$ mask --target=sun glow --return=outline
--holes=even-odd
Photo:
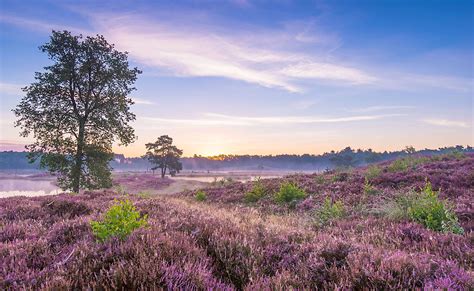
[[[208,157],[213,156],[217,156],[221,154],[226,152],[226,150],[223,146],[219,145],[215,144],[217,145],[206,145],[206,146],[202,148],[197,150],[197,154],[199,155]]]

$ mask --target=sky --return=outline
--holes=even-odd
[[[379,150],[399,150],[410,144],[419,149],[458,145],[473,145],[474,26],[472,1],[363,0],[357,1],[244,1],[16,1],[0,0],[0,150],[22,150],[33,138],[19,137],[19,129],[14,127],[15,116],[11,111],[23,97],[22,88],[34,81],[34,72],[40,71],[51,62],[37,47],[49,40],[52,30],[69,30],[75,34],[92,35],[101,34],[119,50],[129,52],[130,64],[142,70],[131,96],[136,103],[131,107],[138,119],[133,123],[138,139],[127,147],[114,146],[114,151],[129,156],[139,156],[145,153],[145,144],[164,134],[170,135],[186,156],[228,154],[318,154],[347,147]]]

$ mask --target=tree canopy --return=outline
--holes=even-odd
[[[172,145],[173,139],[167,135],[162,135],[153,143],[147,143],[146,146],[147,152],[146,157],[151,163],[155,165],[151,170],[161,169],[161,175],[162,179],[166,174],[167,169],[171,175],[182,170],[182,165],[179,159],[182,155],[183,151]]]
[[[58,175],[59,185],[64,189],[71,189],[76,192],[81,188],[99,188],[111,186],[109,161],[113,158],[112,145],[115,140],[123,145],[128,145],[135,140],[134,129],[128,124],[136,118],[129,108],[134,103],[128,95],[135,89],[133,85],[141,71],[137,68],[129,68],[127,53],[118,51],[100,35],[94,36],[73,35],[67,31],[53,31],[49,42],[39,47],[53,61],[52,65],[44,67],[44,71],[35,73],[35,82],[22,89],[27,94],[13,111],[18,118],[15,125],[21,127],[21,136],[33,135],[35,142],[27,146],[30,161],[40,160],[41,166]]]

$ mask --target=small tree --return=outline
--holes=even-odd
[[[416,149],[413,146],[409,145],[411,146],[406,146],[404,150],[408,155],[412,155],[416,153]]]
[[[133,85],[141,71],[136,68],[129,68],[126,53],[119,52],[100,35],[93,37],[74,36],[69,31],[53,31],[49,42],[39,48],[46,53],[54,63],[44,68],[45,72],[36,72],[35,82],[23,89],[26,95],[13,111],[18,118],[16,125],[22,128],[21,135],[25,137],[32,134],[36,141],[27,147],[31,163],[40,158],[40,165],[59,175],[58,180],[60,187],[78,192],[80,188],[102,188],[111,186],[109,161],[113,158],[112,143],[118,141],[125,146],[135,140],[134,130],[128,123],[136,118],[130,111],[131,99],[127,96],[135,89]]]
[[[161,169],[161,177],[164,178],[168,169],[171,174],[178,173],[182,169],[182,165],[179,160],[183,152],[183,151],[172,145],[173,139],[167,135],[163,135],[158,138],[156,142],[152,143],[147,143],[146,146],[147,152],[146,157],[151,163],[155,165],[152,169],[153,171],[159,168]]]

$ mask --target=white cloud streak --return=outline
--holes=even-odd
[[[214,113],[205,113],[205,118],[191,119],[160,118],[148,117],[143,117],[143,121],[148,121],[169,124],[175,124],[201,126],[244,126],[267,125],[283,125],[306,124],[342,123],[376,120],[385,118],[403,116],[403,114],[368,115],[337,117],[324,117],[302,116],[282,116],[260,117],[236,116]]]
[[[388,110],[410,109],[416,108],[414,106],[396,105],[392,106],[371,106],[363,108],[348,109],[347,111],[352,112],[360,112],[358,113],[367,112],[372,112]]]
[[[152,101],[149,100],[136,97],[133,97],[131,98],[134,103],[138,105],[156,105],[156,103]]]
[[[16,95],[20,95],[24,92],[20,89],[26,86],[25,85],[0,82],[0,92],[1,94]]]
[[[2,13],[0,16],[0,20],[1,22],[28,29],[33,31],[46,32],[50,32],[53,30],[68,30],[77,33],[81,33],[86,35],[93,34],[93,32],[80,28],[61,24],[57,23],[48,22],[26,18],[9,15]]]
[[[467,122],[450,120],[444,119],[424,119],[423,122],[432,125],[446,127],[455,127],[466,128],[470,127],[468,123]]]
[[[104,33],[111,42],[116,43],[119,48],[130,52],[131,57],[144,64],[167,69],[171,73],[178,76],[205,77],[221,77],[239,80],[267,87],[284,89],[291,92],[300,92],[304,90],[298,82],[307,79],[329,81],[337,81],[347,84],[366,84],[374,82],[376,78],[359,69],[335,63],[330,63],[317,60],[312,55],[298,52],[290,49],[278,49],[273,46],[265,46],[269,36],[275,31],[252,31],[252,37],[248,38],[234,34],[230,31],[225,32],[214,30],[208,27],[184,27],[171,23],[146,20],[143,16],[133,15],[127,15],[118,17],[106,14],[90,14],[92,21],[98,30]],[[276,39],[283,39],[281,35],[272,35]]]
[[[53,29],[64,29],[85,35],[104,34],[109,41],[116,44],[119,49],[129,51],[132,58],[143,65],[158,68],[168,75],[186,77],[219,77],[238,80],[271,88],[278,88],[292,92],[304,92],[308,83],[321,82],[328,82],[333,85],[367,85],[387,89],[417,91],[429,88],[438,88],[460,92],[472,92],[474,82],[472,78],[449,76],[423,75],[397,71],[391,71],[385,67],[381,70],[368,72],[363,69],[327,59],[334,59],[328,46],[339,46],[341,41],[335,36],[318,30],[312,31],[313,24],[301,21],[282,29],[264,29],[248,27],[241,29],[222,26],[216,23],[201,26],[201,21],[190,21],[179,17],[171,20],[166,14],[154,15],[153,19],[143,14],[122,14],[100,13],[93,11],[80,9],[76,7],[74,11],[81,13],[90,20],[91,30],[55,23],[3,14],[0,15],[1,22],[36,31],[49,32]],[[187,18],[192,18],[191,14],[187,13]],[[319,57],[317,51],[323,52]],[[301,45],[295,47],[295,42]]]

